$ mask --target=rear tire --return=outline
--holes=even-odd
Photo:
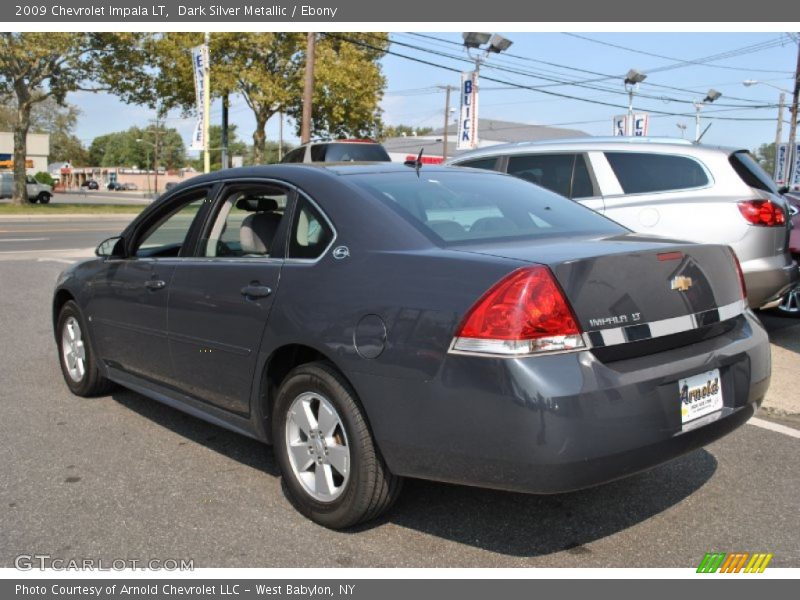
[[[34,197],[28,196],[28,202],[31,204],[35,204],[37,201],[38,197]]]
[[[39,203],[43,204],[47,204],[49,203],[51,198],[50,194],[48,194],[44,192],[43,192],[38,195],[37,199],[38,199]]]
[[[76,395],[85,397],[105,394],[113,388],[114,384],[100,373],[88,336],[88,330],[77,304],[71,300],[65,303],[59,314],[56,331],[59,359],[64,380],[72,393]]]
[[[274,449],[290,501],[306,517],[326,527],[340,529],[373,519],[390,508],[399,495],[403,480],[389,471],[376,446],[355,393],[340,373],[327,363],[317,362],[299,366],[289,373],[278,391],[272,417]]]

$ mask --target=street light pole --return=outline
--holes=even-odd
[[[777,157],[778,148],[782,141],[783,112],[785,103],[785,93],[781,92],[779,95],[778,111],[778,115],[776,129],[775,147],[776,159]]]
[[[211,85],[210,76],[210,32],[205,32],[205,43],[207,50],[206,55],[207,59],[203,63],[204,79],[204,84],[203,88],[204,96],[204,117],[203,121],[204,135],[204,173],[210,173],[210,125],[210,89]]]
[[[701,136],[700,127],[700,114],[704,105],[708,103],[712,103],[722,96],[722,93],[712,88],[708,90],[706,97],[702,101],[698,101],[694,103],[696,111],[696,118],[695,116],[696,125],[695,142],[699,142]]]
[[[628,135],[633,136],[634,134],[634,113],[633,104],[635,91],[637,91],[640,83],[646,79],[647,75],[644,73],[636,69],[630,69],[626,75],[624,82],[624,84],[629,96],[629,100],[627,122]]]
[[[443,157],[443,161],[446,161],[448,156],[448,135],[449,121],[450,105],[451,91],[453,87],[448,85],[437,87],[445,89],[445,104],[444,117],[443,140],[443,149],[442,153]]]

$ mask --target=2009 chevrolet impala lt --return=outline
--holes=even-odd
[[[690,244],[636,235],[592,211],[534,185],[506,175],[467,169],[376,164],[340,166],[281,165],[229,170],[195,178],[171,190],[140,215],[120,235],[99,245],[96,257],[62,273],[55,289],[53,316],[61,366],[68,387],[79,396],[97,395],[116,383],[224,427],[272,444],[292,502],[311,519],[330,527],[345,527],[375,517],[393,504],[405,476],[537,493],[568,491],[606,482],[653,466],[722,437],[752,416],[765,395],[771,374],[767,334],[745,304],[745,289],[736,258],[727,246]]]

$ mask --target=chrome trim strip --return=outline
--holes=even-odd
[[[725,321],[743,314],[747,308],[744,299],[713,309],[692,314],[655,321],[621,327],[584,332],[584,338],[588,346],[604,347],[628,343],[627,330],[645,325],[649,327],[650,335],[645,337],[639,337],[637,341],[656,338],[697,329],[711,323]]]

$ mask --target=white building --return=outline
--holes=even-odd
[[[26,159],[27,173],[32,175],[38,172],[48,172],[48,158],[50,147],[50,143],[49,134],[43,134],[29,133],[27,136],[27,154]],[[13,169],[13,156],[14,148],[13,133],[9,132],[0,132],[0,170],[9,170]]]

